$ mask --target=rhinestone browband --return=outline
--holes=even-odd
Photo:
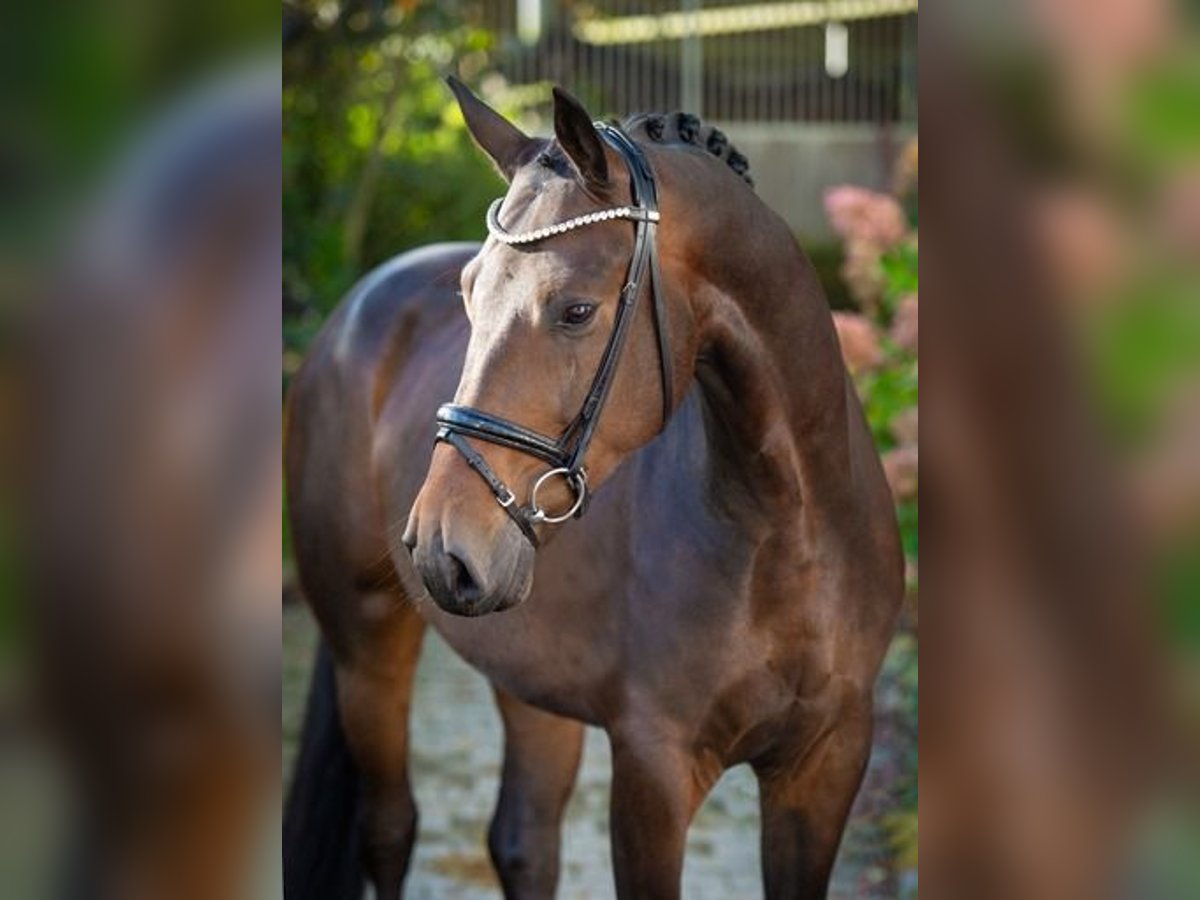
[[[658,211],[625,206],[602,210],[577,217],[532,231],[514,234],[506,231],[500,224],[498,218],[499,210],[503,202],[503,198],[499,198],[492,203],[488,210],[486,219],[487,227],[491,235],[504,244],[513,245],[532,243],[587,225],[618,219],[626,219],[636,221],[658,222],[660,218]]]

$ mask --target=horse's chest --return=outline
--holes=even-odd
[[[600,725],[639,704],[658,717],[673,716],[697,726],[710,718],[734,733],[788,705],[789,674],[776,669],[777,650],[774,623],[755,612],[757,545],[704,503],[698,453],[668,444],[648,448],[634,464],[620,469],[598,495],[584,520],[568,524],[539,554],[532,596],[519,608],[479,620],[448,620],[437,625],[464,657],[505,689],[534,705]]]

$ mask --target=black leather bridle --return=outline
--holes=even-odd
[[[488,210],[488,228],[494,238],[511,245],[535,243],[582,226],[621,218],[635,222],[635,244],[611,333],[591,385],[577,416],[560,436],[555,439],[475,408],[447,403],[438,409],[436,440],[453,446],[486,483],[498,502],[536,548],[538,541],[534,526],[539,523],[555,524],[583,514],[588,500],[588,484],[584,460],[608,396],[631,326],[647,272],[652,300],[661,369],[664,426],[670,415],[673,401],[672,370],[667,318],[657,255],[655,235],[659,217],[654,173],[640,148],[622,131],[601,121],[594,124],[601,137],[623,157],[631,176],[633,205],[603,210],[525,233],[509,234],[498,222],[500,199]],[[514,494],[465,438],[474,438],[535,456],[552,466],[534,482],[527,505],[519,505]],[[575,495],[574,505],[561,514],[550,515],[538,502],[538,491],[552,477],[563,477]]]

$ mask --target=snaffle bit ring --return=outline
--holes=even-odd
[[[539,523],[554,524],[562,523],[576,515],[582,507],[587,495],[587,481],[585,472],[581,469],[575,472],[565,467],[558,467],[545,472],[535,482],[531,491],[529,502],[531,508],[530,521],[535,524]],[[570,486],[575,495],[575,501],[568,511],[559,515],[549,515],[538,503],[538,493],[544,483],[555,476],[562,476]]]

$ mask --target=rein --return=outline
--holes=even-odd
[[[496,200],[488,210],[487,223],[490,234],[503,244],[518,245],[535,243],[581,227],[615,219],[627,219],[635,222],[635,244],[610,335],[591,385],[577,416],[558,438],[552,438],[505,419],[471,407],[445,403],[438,409],[436,441],[451,444],[489,487],[497,501],[535,548],[539,545],[534,525],[560,523],[583,514],[589,498],[584,460],[608,396],[628,335],[647,272],[659,350],[663,402],[662,415],[664,426],[670,416],[673,396],[670,348],[655,238],[659,216],[654,173],[640,148],[620,130],[599,121],[594,125],[602,138],[622,156],[631,175],[633,205],[602,210],[528,232],[513,234],[504,229],[498,219],[503,198]],[[523,505],[466,438],[474,438],[534,456],[552,466],[535,480],[527,504]],[[563,513],[551,514],[537,502],[540,488],[554,476],[564,478],[574,494],[574,503]]]

